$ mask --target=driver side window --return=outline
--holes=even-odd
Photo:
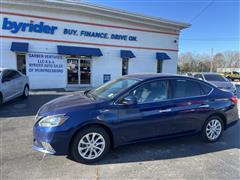
[[[136,97],[138,103],[149,103],[163,101],[168,99],[169,83],[169,81],[167,80],[158,80],[160,81],[155,81],[146,83],[143,85],[137,88],[130,93],[130,95]]]

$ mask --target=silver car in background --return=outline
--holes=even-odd
[[[223,90],[231,92],[235,95],[237,94],[237,90],[235,85],[226,78],[223,76],[219,74],[215,73],[210,73],[204,72],[206,73],[193,73],[193,77],[195,78],[209,82],[213,84],[220,89]]]
[[[16,70],[12,69],[10,69],[0,68],[0,104],[1,104],[8,101],[20,96],[27,97],[29,94],[29,80],[27,76]]]

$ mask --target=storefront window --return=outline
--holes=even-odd
[[[163,61],[159,60],[157,60],[157,73],[162,73],[163,63]]]
[[[26,75],[26,54],[18,54],[16,55],[17,57],[17,70]]]
[[[129,59],[122,59],[122,75],[127,75],[128,73]]]
[[[90,60],[74,59],[68,59],[67,62],[67,69],[68,69],[67,73],[68,80],[68,84],[76,84],[74,85],[83,84],[91,84],[91,62]]]
[[[80,60],[80,83],[83,84],[90,84],[91,82],[91,67],[90,60]]]
[[[67,62],[67,72],[68,84],[79,84],[79,67],[78,60],[76,59],[68,59]]]

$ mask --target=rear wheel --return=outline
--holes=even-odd
[[[72,143],[71,150],[71,154],[74,160],[75,160],[82,163],[91,163],[95,162],[99,160],[108,152],[110,145],[110,141],[108,133],[102,128],[98,126],[92,126],[84,129],[79,132],[75,137]]]
[[[22,97],[25,98],[29,96],[29,89],[28,85],[25,85],[23,92]]]
[[[209,118],[205,123],[202,130],[202,135],[203,139],[207,142],[216,142],[221,136],[223,132],[223,122],[221,118],[217,116],[213,116]]]

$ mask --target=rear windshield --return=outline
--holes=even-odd
[[[220,75],[214,74],[205,74],[204,76],[207,81],[222,81],[226,82],[227,80],[227,79]]]

